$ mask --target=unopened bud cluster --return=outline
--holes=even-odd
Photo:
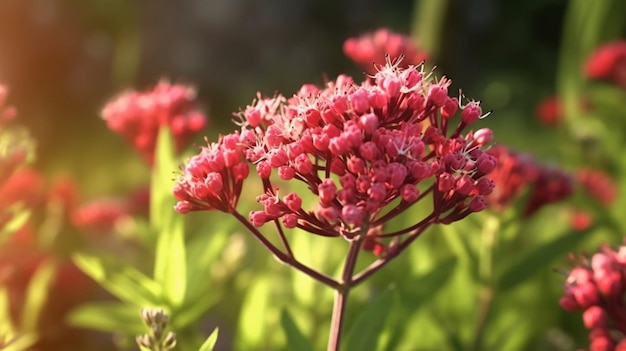
[[[176,345],[176,335],[172,332],[166,330],[169,322],[169,316],[162,309],[153,309],[145,308],[141,310],[141,317],[145,325],[150,328],[150,332],[146,334],[137,336],[136,341],[139,346],[148,350],[155,351],[168,351],[173,349]]]
[[[582,257],[578,266],[571,270],[565,283],[564,295],[559,302],[562,308],[567,311],[583,311],[582,319],[584,324],[589,330],[590,351],[601,351],[626,350],[626,246],[622,246],[615,250],[605,246],[589,260]]]
[[[235,211],[244,180],[249,177],[249,164],[253,164],[265,190],[255,198],[263,209],[249,212],[249,222],[256,227],[275,221],[287,228],[300,228],[317,235],[350,238],[370,230],[364,248],[376,247],[381,238],[405,234],[425,224],[454,222],[486,207],[485,196],[491,193],[494,184],[486,177],[496,166],[496,159],[482,150],[494,139],[491,130],[485,128],[463,134],[465,129],[485,115],[477,101],[462,102],[447,93],[451,82],[447,78],[435,79],[420,66],[399,67],[399,62],[388,62],[374,76],[357,85],[349,76],[341,75],[321,89],[307,83],[291,99],[280,95],[270,98],[259,98],[239,113],[241,129],[201,149],[200,153],[189,159],[178,178],[174,193],[178,200],[175,209],[179,212],[216,209],[231,213]],[[420,200],[430,203],[433,212],[426,218],[415,220],[416,226],[400,232],[390,233],[369,229],[381,226]],[[281,192],[276,184],[277,179],[304,183],[317,200],[313,208],[306,208],[301,194],[294,192]]]

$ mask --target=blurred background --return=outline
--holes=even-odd
[[[342,54],[342,43],[346,38],[382,27],[405,33],[415,33],[433,53],[433,63],[439,66],[438,75],[445,74],[453,79],[453,90],[462,87],[467,96],[485,101],[484,108],[496,110],[488,125],[495,126],[497,134],[537,128],[532,116],[536,102],[552,92],[562,20],[567,1],[508,1],[500,0],[426,1],[444,13],[439,17],[420,16],[416,2],[407,0],[294,0],[161,0],[137,1],[80,0],[0,0],[0,80],[11,88],[10,101],[19,108],[20,121],[31,129],[37,141],[40,166],[57,173],[75,173],[88,195],[98,195],[134,185],[114,183],[120,180],[105,175],[115,167],[132,175],[146,171],[136,166],[136,155],[119,137],[109,132],[98,113],[106,101],[125,89],[145,89],[164,77],[176,82],[190,83],[198,87],[201,100],[212,121],[206,135],[230,131],[232,113],[250,103],[258,90],[267,96],[279,91],[288,96],[305,83],[318,83],[344,72],[359,78],[363,73]],[[507,139],[508,143],[523,148],[535,144],[527,141],[535,134],[525,133],[525,140]],[[412,25],[414,18],[419,19],[420,24]]]

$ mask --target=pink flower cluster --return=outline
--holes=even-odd
[[[583,168],[576,171],[576,178],[582,189],[599,203],[605,206],[609,206],[613,204],[617,198],[618,194],[618,187],[613,179],[609,175],[602,171],[588,168]]]
[[[584,72],[587,77],[593,79],[602,79],[610,81],[626,90],[626,41],[617,41],[615,42],[607,43],[597,48],[591,54],[585,63]]]
[[[170,84],[166,81],[160,81],[154,88],[146,92],[127,91],[106,105],[102,112],[102,116],[111,130],[122,135],[127,141],[133,145],[149,164],[153,163],[154,154],[157,136],[160,128],[166,126],[170,128],[177,150],[181,151],[190,137],[205,127],[207,122],[206,117],[196,109],[196,93],[194,89],[187,86]]]
[[[382,28],[373,32],[364,34],[359,37],[350,38],[345,41],[343,47],[344,54],[362,68],[366,69],[369,74],[374,74],[376,73],[374,64],[383,66],[388,55],[391,61],[403,57],[402,63],[405,68],[411,65],[417,65],[428,59],[428,54],[419,48],[415,42],[409,37],[405,35],[393,32],[386,28]]]
[[[622,246],[615,251],[606,245],[600,252],[593,255],[590,262],[587,258],[580,258],[580,265],[571,270],[565,284],[565,290],[564,295],[559,302],[562,308],[567,311],[583,310],[582,317],[584,324],[590,331],[590,351],[603,351],[626,350],[626,304],[625,300],[626,286],[626,246]]]
[[[531,187],[529,199],[525,206],[524,215],[529,216],[546,204],[557,202],[571,195],[573,191],[573,181],[569,175],[561,170],[543,165],[528,155],[516,152],[502,145],[496,145],[486,152],[497,159],[497,167],[489,176],[495,184],[495,189],[487,198],[490,207],[496,210],[501,211],[512,205],[527,188]]]
[[[435,80],[419,66],[399,67],[399,63],[388,62],[371,78],[358,85],[350,77],[342,75],[321,89],[306,84],[292,97],[259,98],[240,113],[241,131],[221,137],[220,141],[204,148],[187,162],[178,178],[174,193],[178,201],[176,211],[216,209],[233,213],[241,190],[241,184],[248,175],[247,163],[254,164],[265,191],[256,198],[263,208],[249,213],[249,221],[257,227],[269,222],[281,223],[288,228],[297,227],[318,235],[351,239],[364,231],[368,231],[369,248],[383,238],[401,235],[428,224],[453,222],[486,207],[485,198],[493,189],[492,181],[485,177],[496,167],[496,159],[481,149],[494,138],[490,129],[482,129],[462,135],[463,130],[484,116],[478,102],[472,101],[462,104],[455,98],[448,95],[449,79]],[[368,229],[380,226],[430,194],[432,214],[405,230],[388,234]],[[313,209],[304,209],[302,197],[296,192],[281,193],[273,180],[274,176],[283,181],[302,182],[317,199]],[[460,110],[460,118],[453,118]]]

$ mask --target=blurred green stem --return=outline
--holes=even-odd
[[[448,0],[416,0],[414,6],[413,21],[411,31],[412,38],[429,54],[430,62],[436,62],[439,51],[439,45],[441,42],[441,36],[445,14],[448,4]]]
[[[478,310],[477,315],[475,337],[473,346],[473,350],[478,351],[483,350],[483,344],[486,327],[493,300],[495,293],[493,281],[493,251],[496,245],[496,236],[500,228],[500,219],[494,215],[488,215],[483,227],[481,238],[481,246],[479,258],[479,282],[480,286]]]

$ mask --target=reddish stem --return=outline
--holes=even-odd
[[[243,224],[254,237],[265,247],[272,253],[277,260],[302,272],[315,280],[336,290],[341,287],[340,283],[334,279],[303,264],[293,257],[281,251],[272,243],[259,232],[257,228],[253,226],[250,222],[237,211],[233,210],[231,213],[239,222]]]
[[[328,341],[327,351],[338,351],[340,347],[344,318],[349,293],[355,284],[353,284],[353,274],[361,247],[363,241],[367,230],[363,230],[355,239],[350,242],[348,253],[343,271],[340,285],[335,290],[331,324]]]

